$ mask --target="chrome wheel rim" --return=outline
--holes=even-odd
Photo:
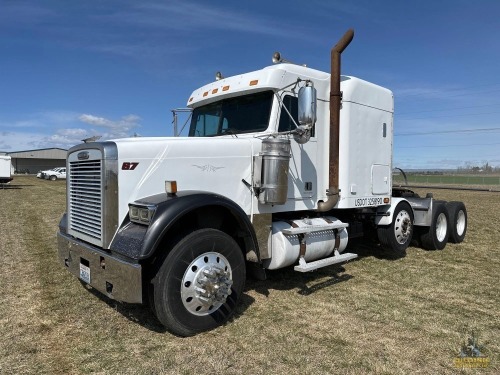
[[[232,282],[232,271],[228,260],[222,254],[215,252],[207,252],[195,258],[187,268],[181,282],[181,296],[184,307],[192,314],[200,316],[208,315],[217,310],[220,306],[226,302],[227,298],[231,293]]]
[[[444,213],[440,213],[437,218],[436,223],[436,236],[439,242],[443,242],[445,239],[447,232],[447,221],[446,216]]]
[[[411,217],[409,213],[405,210],[400,211],[395,219],[394,232],[396,240],[399,244],[405,244],[408,240],[411,235],[412,226]]]
[[[465,230],[466,224],[466,217],[464,211],[460,210],[458,213],[457,218],[456,229],[458,236],[462,236]]]

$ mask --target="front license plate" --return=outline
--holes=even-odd
[[[80,279],[85,282],[85,283],[90,284],[90,268],[87,266],[81,263],[80,264]]]

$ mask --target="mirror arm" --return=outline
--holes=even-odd
[[[290,91],[294,92],[295,89],[300,82],[305,82],[305,86],[309,88],[309,86],[314,88],[314,83],[310,80],[304,80],[300,78],[297,78],[297,81],[293,83],[283,87],[276,92],[275,93],[276,96],[280,104],[281,108],[285,109],[286,112],[292,121],[296,128],[296,130],[304,132],[303,128],[305,131],[309,130],[313,127],[310,125],[305,126],[303,125],[298,125],[291,114],[286,107],[282,99],[279,95],[278,92],[282,91],[289,87],[294,86],[292,90]]]
[[[284,109],[297,129],[299,129],[299,126],[295,121],[293,117],[289,111],[286,107],[282,99],[278,94],[279,93],[275,93],[276,96],[279,102],[282,109]]]

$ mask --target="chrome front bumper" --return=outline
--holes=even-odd
[[[60,262],[75,276],[80,278],[80,271],[82,267],[90,269],[90,281],[89,285],[110,298],[123,302],[132,303],[142,303],[142,270],[140,264],[130,263],[112,256],[112,255],[97,248],[77,240],[63,233],[58,232],[58,253]]]

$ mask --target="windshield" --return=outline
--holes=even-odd
[[[216,136],[220,135],[259,132],[267,129],[269,122],[273,97],[273,91],[267,91],[238,97],[230,98],[194,109],[189,132],[189,137],[197,137]]]

